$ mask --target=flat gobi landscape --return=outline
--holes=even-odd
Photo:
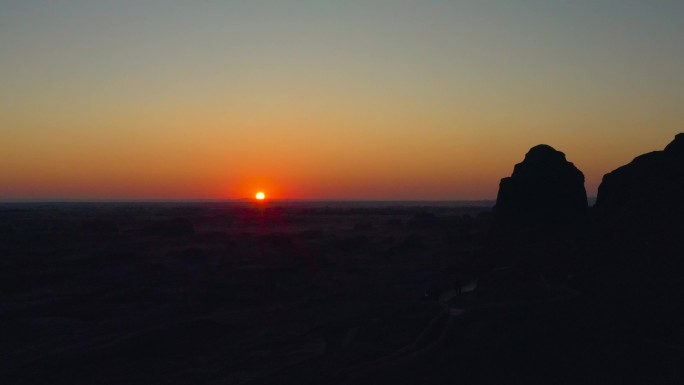
[[[393,204],[258,203],[134,203],[64,204],[7,204],[0,206],[1,265],[0,324],[2,331],[2,377],[16,384],[61,383],[105,384],[140,383],[331,383],[403,360],[412,363],[424,354],[425,346],[440,338],[429,334],[432,322],[435,334],[444,330],[442,295],[474,279],[473,252],[490,225],[490,207],[460,207],[455,204],[398,206]]]

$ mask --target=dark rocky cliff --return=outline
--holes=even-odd
[[[547,145],[537,145],[529,150],[522,162],[515,165],[512,175],[501,180],[497,198],[496,209],[497,218],[501,221],[536,223],[544,225],[564,223],[585,214],[588,206],[583,173],[570,162],[566,160],[565,154]]]
[[[618,224],[628,226],[637,225],[652,228],[680,228],[684,226],[684,160],[684,133],[679,133],[675,138],[663,151],[655,151],[636,157],[632,162],[605,175],[599,188],[596,206],[602,217]]]

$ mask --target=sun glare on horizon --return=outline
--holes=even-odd
[[[260,191],[258,192],[257,192],[255,196],[256,200],[261,201],[263,201],[265,198],[266,197],[264,193]]]

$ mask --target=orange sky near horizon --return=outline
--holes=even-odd
[[[495,199],[500,179],[509,175],[530,147],[544,142],[561,151],[585,174],[588,194],[594,197],[602,176],[643,153],[663,149],[684,126],[684,50],[684,6],[671,1],[551,4],[530,0],[459,3],[392,1],[310,4],[282,1],[220,3],[168,1],[105,1],[89,3],[59,0],[47,2],[31,1],[0,4],[0,144],[0,201],[34,199],[110,200],[187,199],[251,199],[259,189],[270,199],[470,200]]]

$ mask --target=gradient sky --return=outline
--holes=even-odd
[[[286,1],[0,0],[0,199],[137,199],[242,198],[264,189],[270,197],[297,199],[495,199],[499,183],[532,146],[544,142],[562,151],[586,174],[588,195],[595,195],[601,176],[644,152],[661,149],[684,127],[684,1],[577,0],[377,1]]]

